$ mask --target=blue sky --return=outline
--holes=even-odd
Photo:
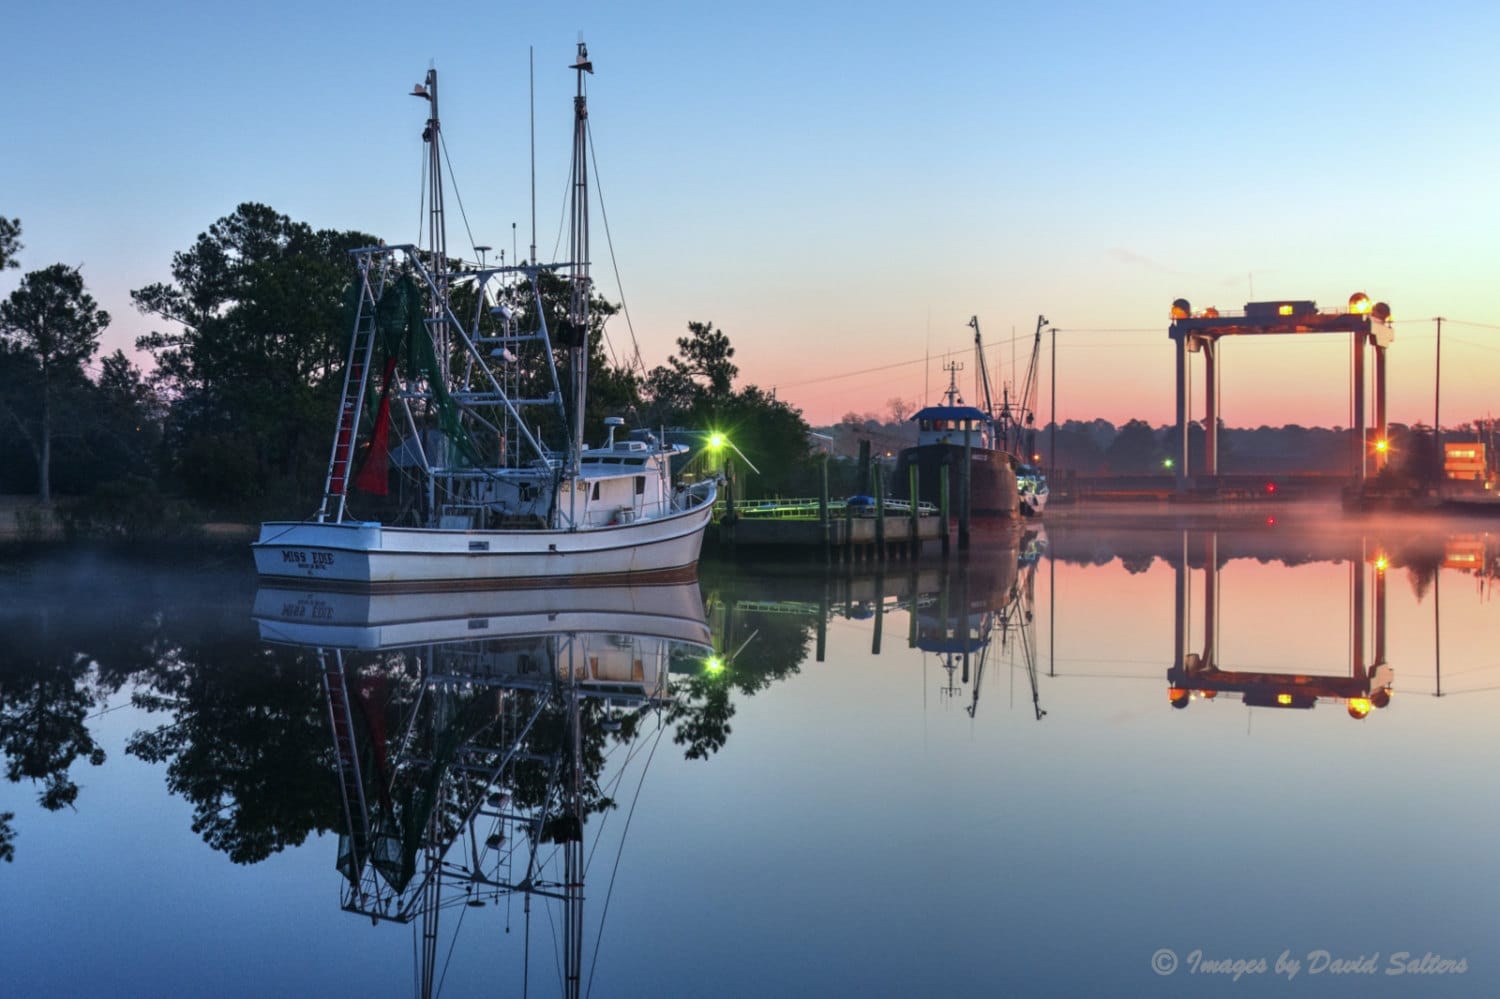
[[[1393,420],[1431,420],[1435,316],[1443,315],[1444,422],[1486,413],[1500,369],[1500,312],[1491,295],[1500,229],[1500,71],[1493,53],[1500,13],[1492,4],[983,4],[555,4],[341,5],[57,4],[16,8],[5,16],[11,96],[0,117],[9,141],[0,162],[0,213],[23,220],[23,269],[80,263],[90,289],[115,318],[104,345],[127,347],[153,324],[130,306],[128,291],[168,277],[171,255],[242,201],[258,201],[315,226],[369,231],[395,242],[418,238],[422,104],[405,95],[431,64],[439,69],[445,139],[475,243],[528,243],[527,53],[536,54],[539,248],[546,257],[556,240],[566,176],[572,49],[581,30],[598,68],[589,92],[602,198],[627,304],[646,364],[661,363],[690,320],[711,320],[731,336],[743,380],[774,388],[816,424],[940,391],[947,355],[974,371],[968,316],[979,315],[994,366],[1011,378],[1012,334],[1027,339],[1039,313],[1058,325],[1059,416],[1170,420],[1174,382],[1166,312],[1174,297],[1235,309],[1251,298],[1310,298],[1336,308],[1356,289],[1390,303],[1398,323],[1391,378]],[[1224,415],[1229,424],[1349,424],[1348,341],[1280,338],[1227,345],[1223,368]],[[619,300],[602,224],[596,220],[594,261],[604,294]],[[468,243],[450,190],[450,252]],[[616,320],[610,333],[623,351],[630,333]]]

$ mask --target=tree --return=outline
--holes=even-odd
[[[19,268],[19,262],[16,258],[19,251],[22,247],[19,238],[21,231],[20,218],[7,219],[0,215],[0,270]]]
[[[158,382],[172,399],[166,434],[177,478],[190,495],[210,503],[269,499],[272,504],[304,501],[321,483],[351,322],[345,294],[354,276],[348,250],[377,241],[365,233],[313,229],[263,205],[247,202],[200,234],[192,247],[172,256],[172,283],[157,283],[131,292],[137,308],[172,325],[137,339],[137,347],[155,355]]]
[[[70,381],[82,380],[82,366],[96,351],[99,336],[109,322],[109,316],[85,290],[80,271],[59,263],[27,274],[20,285],[0,307],[0,336],[9,348],[34,365],[39,379],[39,413],[35,424],[25,418],[1,397],[0,406],[29,443],[37,466],[39,498],[44,502],[51,501],[51,457],[53,433],[53,408],[58,391]]]
[[[688,322],[690,336],[677,339],[679,354],[668,359],[668,364],[654,369],[647,377],[647,389],[658,410],[674,413],[690,411],[712,398],[729,395],[739,368],[730,361],[735,352],[727,336],[710,322]]]
[[[94,394],[94,426],[89,441],[100,482],[135,475],[155,479],[157,454],[165,408],[160,396],[137,367],[119,349],[101,360],[101,369]]]
[[[796,486],[815,489],[808,443],[809,427],[799,411],[753,385],[735,392],[732,383],[739,370],[730,360],[735,353],[726,334],[707,322],[689,322],[689,336],[677,339],[679,354],[652,371],[645,384],[654,409],[654,419],[663,423],[725,433],[736,449],[761,471],[753,481],[761,495],[774,495]],[[751,493],[736,487],[736,495],[747,498]]]
[[[915,410],[914,403],[901,397],[893,397],[887,401],[887,407],[891,423],[902,424]]]
[[[1117,473],[1140,473],[1160,470],[1160,452],[1154,431],[1149,424],[1141,420],[1131,420],[1124,425],[1106,450],[1105,457],[1111,471]]]
[[[706,383],[705,388],[710,395],[723,395],[729,393],[739,368],[730,361],[735,352],[726,334],[709,322],[688,322],[689,338],[679,338],[677,342],[682,359],[674,358],[669,362],[679,370]]]

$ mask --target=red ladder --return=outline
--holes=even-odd
[[[375,309],[373,295],[366,289],[350,346],[340,404],[337,428],[331,453],[323,501],[317,518],[321,523],[331,515],[335,522],[341,521],[346,505],[347,484],[351,475],[360,414],[368,382],[368,372],[375,342]]]

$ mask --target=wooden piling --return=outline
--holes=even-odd
[[[958,535],[958,546],[960,551],[967,551],[970,539],[969,534],[971,509],[972,459],[972,448],[971,431],[965,428],[963,462],[960,471],[959,524]]]
[[[940,518],[942,523],[941,542],[941,550],[944,557],[949,554],[951,525],[950,516],[950,496],[949,479],[946,468],[941,468],[939,476]]]
[[[909,524],[909,533],[911,554],[914,558],[920,554],[921,548],[919,525],[919,484],[917,463],[913,461],[908,468],[908,495],[910,503]]]
[[[830,521],[829,508],[828,456],[826,451],[823,456],[821,475],[821,489],[819,499],[819,520],[822,536],[823,553],[825,564],[830,563],[832,556],[832,526]]]

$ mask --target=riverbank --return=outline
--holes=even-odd
[[[44,504],[34,497],[7,495],[0,495],[0,542],[35,542],[61,539],[64,535],[63,526],[58,514],[58,506],[55,502]]]
[[[68,515],[75,500],[68,499],[43,503],[33,496],[0,495],[0,544],[57,542],[68,539]],[[207,522],[188,526],[179,532],[181,541],[215,544],[250,544],[256,537],[259,525],[234,522]]]

